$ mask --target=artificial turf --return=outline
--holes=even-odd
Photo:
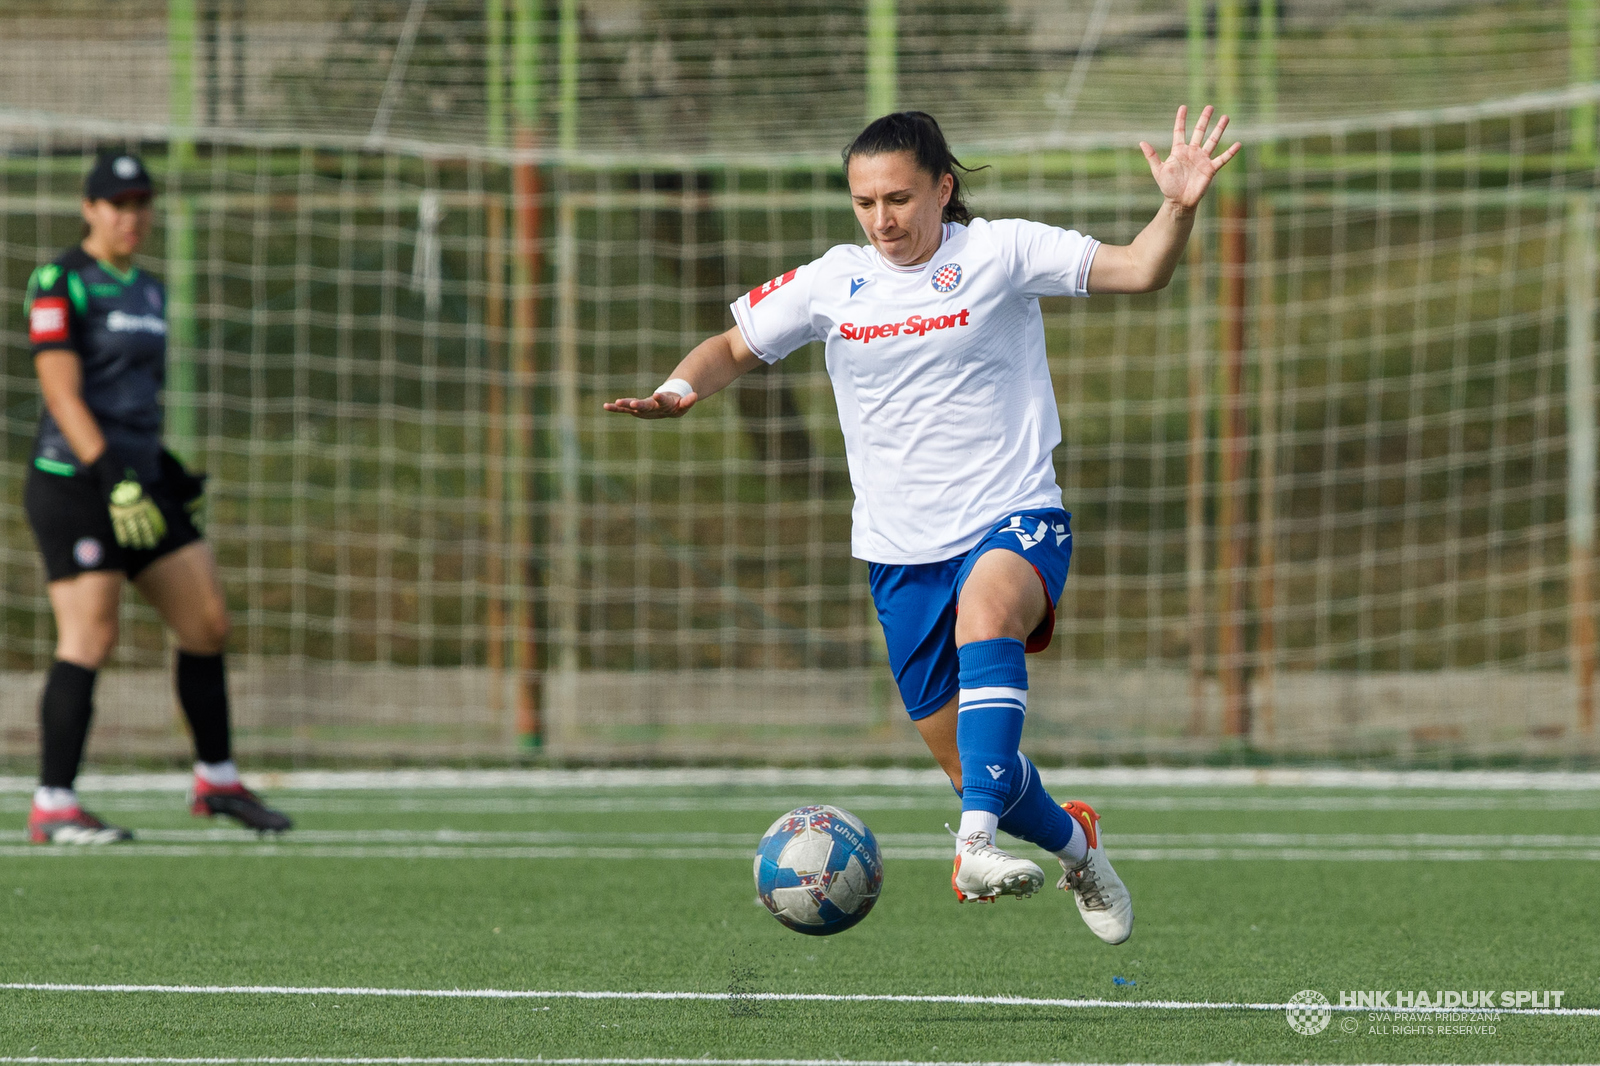
[[[1327,1031],[1304,1037],[1277,1010],[1170,1010],[979,1003],[782,1001],[759,993],[919,994],[1278,1003],[1307,988],[1337,1000],[1340,990],[1564,990],[1563,1007],[1600,1007],[1600,793],[1343,792],[1303,790],[1092,789],[1112,856],[1134,894],[1138,924],[1128,945],[1101,945],[1053,887],[1034,899],[959,907],[950,893],[943,822],[956,814],[947,788],[844,786],[278,792],[302,828],[278,845],[192,823],[172,793],[89,795],[102,814],[145,831],[134,847],[67,854],[0,847],[0,982],[710,993],[707,1001],[387,998],[360,995],[0,990],[0,1057],[216,1056],[897,1059],[948,1061],[1594,1062],[1600,1059],[1600,1017],[1500,1015],[1491,1034],[1395,1033],[1364,1011],[1336,1011]],[[801,937],[782,928],[754,901],[749,854],[764,828],[787,808],[809,801],[837,802],[863,817],[885,843],[885,892],[869,919],[839,937]],[[25,795],[0,796],[0,815],[21,823]]]

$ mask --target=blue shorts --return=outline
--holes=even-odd
[[[869,564],[869,585],[886,639],[891,668],[909,716],[915,721],[932,714],[957,694],[959,666],[955,638],[956,611],[961,590],[976,561],[989,550],[1004,549],[1020,554],[1036,569],[1047,597],[1046,617],[1025,642],[1026,652],[1044,651],[1053,636],[1055,613],[1069,567],[1072,548],[1069,513],[1057,508],[1013,514],[992,527],[970,551],[952,559],[926,564]]]

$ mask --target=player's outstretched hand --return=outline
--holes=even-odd
[[[1234,157],[1242,146],[1236,141],[1219,155],[1212,157],[1229,122],[1228,116],[1222,115],[1208,137],[1206,131],[1214,109],[1208,105],[1202,111],[1192,136],[1186,135],[1187,105],[1178,107],[1174,126],[1171,152],[1164,163],[1149,143],[1140,141],[1140,147],[1165,198],[1182,208],[1192,210],[1199,204],[1216,173]]]
[[[641,419],[655,419],[681,417],[698,401],[698,395],[692,392],[682,397],[672,392],[658,392],[647,398],[622,398],[602,404],[605,411],[628,414]]]

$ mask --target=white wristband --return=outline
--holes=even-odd
[[[670,393],[676,395],[681,399],[689,395],[695,391],[692,385],[686,380],[679,378],[671,378],[655,389],[655,393]]]

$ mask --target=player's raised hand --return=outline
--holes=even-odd
[[[1208,137],[1206,133],[1214,108],[1208,105],[1204,108],[1197,122],[1192,137],[1186,133],[1187,105],[1179,106],[1175,119],[1171,152],[1164,162],[1148,142],[1140,142],[1140,147],[1165,198],[1182,208],[1192,210],[1198,205],[1215,175],[1241,148],[1240,142],[1235,142],[1219,155],[1213,155],[1229,122],[1228,116],[1222,115]]]
[[[622,398],[602,404],[605,411],[628,414],[641,419],[655,419],[681,417],[697,402],[698,396],[694,391],[680,397],[676,392],[657,392],[649,398]]]

